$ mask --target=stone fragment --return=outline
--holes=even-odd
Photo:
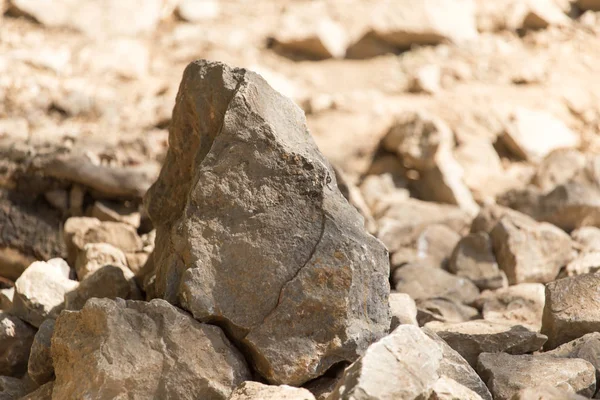
[[[561,277],[579,275],[596,272],[600,269],[600,252],[595,251],[593,252],[587,252],[581,253],[577,256],[570,262],[566,266],[562,272],[561,270]]]
[[[493,291],[484,291],[477,301],[477,305],[482,311],[483,318],[489,321],[508,324],[518,325],[522,325],[536,331],[540,331],[542,324],[542,317],[545,301],[545,289],[543,284],[533,283],[524,283]]]
[[[536,185],[544,192],[550,191],[560,184],[566,183],[572,179],[580,170],[584,168],[586,162],[586,158],[584,154],[575,149],[566,148],[568,149],[558,149],[551,152],[544,158],[538,167],[532,181]]]
[[[74,241],[75,237],[82,237],[88,230],[101,224],[101,221],[96,218],[84,217],[71,217],[65,221],[63,229],[63,238],[67,251],[67,259],[70,264],[74,265],[80,250]]]
[[[126,256],[119,248],[107,243],[90,243],[84,245],[82,251],[79,252],[75,264],[75,268],[78,278],[80,281],[84,280],[87,276],[101,268],[108,265],[126,267],[128,264]]]
[[[441,68],[437,65],[426,65],[426,66],[419,68],[412,79],[410,90],[418,93],[437,94],[441,89]]]
[[[335,400],[359,398],[372,398],[382,400],[427,398],[433,386],[440,376],[439,371],[443,356],[443,350],[430,338],[417,327],[410,325],[401,325],[393,332],[369,347],[363,357],[346,369],[336,389],[331,395],[329,400]]]
[[[479,320],[460,323],[429,322],[425,327],[432,330],[460,354],[474,368],[477,364],[477,358],[479,354],[487,352],[491,353],[504,352],[511,354],[521,354],[530,353],[539,350],[546,341],[547,337],[519,325],[514,326]]]
[[[0,400],[7,400],[20,399],[27,393],[25,384],[20,379],[8,376],[0,376]]]
[[[96,201],[92,207],[91,212],[90,210],[91,217],[99,219],[101,221],[121,222],[129,224],[135,228],[139,228],[141,220],[141,213],[136,209],[122,204],[103,201]]]
[[[31,351],[29,356],[28,367],[27,371],[30,378],[38,385],[43,385],[52,379],[54,371],[50,349],[51,345],[51,340],[54,330],[55,321],[52,319],[46,319],[40,326],[35,336],[31,347]]]
[[[163,300],[156,299],[150,302],[98,299],[90,299],[80,312],[63,311],[56,322],[51,349],[56,378],[52,399],[71,399],[89,396],[96,398],[117,398],[124,396],[135,398],[227,399],[236,386],[251,377],[242,355],[230,343],[219,327],[200,323]],[[144,368],[131,368],[142,364]]]
[[[448,270],[458,276],[465,277],[469,279],[482,290],[489,289],[496,289],[507,286],[507,278],[504,272],[499,269],[493,250],[491,240],[488,234],[483,232],[468,234],[460,240],[456,246],[452,254],[448,263]]]
[[[466,304],[472,303],[479,296],[479,291],[475,285],[468,279],[455,276],[441,269],[409,264],[395,270],[392,280],[395,286],[396,291],[410,295],[415,300],[428,299],[436,297],[446,297],[455,299]]]
[[[257,382],[247,381],[242,383],[239,387],[235,389],[229,398],[229,400],[315,400],[314,395],[306,389],[293,387],[285,385],[277,386],[267,385]]]
[[[541,383],[556,387],[558,386],[590,398],[595,392],[596,385],[594,368],[589,362],[579,359],[566,359],[543,355],[511,355],[504,353],[483,353],[479,356],[477,371],[487,385],[496,400],[509,400],[522,389],[538,386]]]
[[[597,290],[600,284],[600,275],[594,274],[586,274],[557,280],[546,285],[545,305],[541,332],[549,337],[545,348],[551,349],[591,332],[600,331],[600,294]]]
[[[467,400],[481,400],[481,396],[452,379],[444,377],[440,377],[432,387],[432,391],[427,400],[452,400],[456,399]]]
[[[571,181],[567,183],[558,185],[550,192],[540,197],[537,204],[538,212],[538,219],[551,223],[567,231],[571,231],[577,228],[585,226],[600,226],[600,189],[594,185],[587,183]]]
[[[470,138],[455,148],[453,152],[456,160],[462,167],[464,174],[463,178],[464,182],[473,194],[474,198],[484,201],[495,198],[496,193],[503,191],[503,185],[497,182],[501,182],[502,178],[506,179],[510,178],[505,171],[500,158],[493,145],[492,141],[485,138],[477,138],[475,139]]]
[[[170,129],[169,148],[159,179],[148,192],[145,202],[157,232],[153,261],[157,267],[155,289],[158,295],[187,309],[200,321],[217,322],[227,329],[233,341],[245,348],[255,368],[269,383],[299,385],[322,374],[333,365],[342,361],[353,361],[389,329],[389,260],[385,246],[364,231],[362,218],[338,191],[333,170],[317,149],[306,129],[303,111],[276,92],[259,76],[251,72],[201,60],[190,64],[185,70]]]
[[[392,317],[390,329],[392,331],[401,324],[407,324],[418,325],[416,317],[417,315],[417,308],[414,300],[407,294],[392,292],[389,298],[391,315]]]
[[[563,122],[557,119],[550,114],[545,112],[522,108],[518,108],[513,113],[504,133],[501,137],[504,144],[516,155],[526,160],[535,161],[540,161],[547,155],[554,150],[560,148],[573,148],[579,146],[580,142],[579,136],[568,128]]]
[[[150,33],[155,29],[159,21],[162,4],[162,0],[136,0],[124,2],[117,0],[104,1],[100,0],[86,0],[79,2],[75,2],[68,0],[57,0],[50,3],[42,0],[11,0],[11,4],[19,11],[29,16],[48,27],[62,27],[74,29],[85,33],[91,37],[100,37],[126,35],[134,36],[139,34]]]
[[[513,396],[510,400],[585,400],[589,398],[574,393],[568,389],[562,388],[557,388],[543,383],[542,385],[529,388],[522,389]]]
[[[64,307],[64,300],[65,294],[76,289],[79,284],[79,282],[68,279],[60,268],[48,263],[39,261],[41,262],[34,262],[19,278],[15,283],[15,291],[11,313],[15,315],[34,326],[39,327],[46,318],[56,318],[60,312]]]
[[[106,265],[88,275],[81,281],[79,286],[74,290],[66,294],[64,306],[66,310],[78,310],[82,308],[87,300],[94,297],[114,299],[118,298],[127,299],[138,300],[142,299],[142,295],[135,281],[133,273],[126,267],[120,266]]]
[[[477,309],[467,306],[452,298],[436,297],[438,298],[433,298],[417,301],[417,319],[419,326],[422,326],[429,322],[434,321],[453,323],[458,323],[480,318],[480,315]]]
[[[315,59],[339,58],[345,55],[348,39],[345,31],[342,25],[328,17],[325,3],[313,2],[315,3],[305,3],[291,4],[282,15],[278,25],[272,36],[273,48],[281,53]]]
[[[0,310],[8,311],[12,308],[14,296],[14,287],[9,287],[11,288],[4,289],[0,289]]]
[[[27,364],[30,352],[30,348],[35,334],[35,329],[17,317],[9,315],[0,311],[0,375],[19,377],[27,371]]]
[[[518,218],[522,214],[512,209],[496,204],[484,204],[475,218],[471,222],[470,232],[475,233],[484,232],[489,234],[500,220],[505,216],[508,216],[512,218]]]
[[[579,228],[571,232],[571,236],[574,241],[579,245],[581,251],[585,252],[589,252],[600,251],[600,228],[587,226]]]
[[[409,0],[401,2],[387,1],[376,2],[368,8],[368,22],[365,34],[347,49],[347,56],[351,58],[363,58],[372,57],[390,51],[408,50],[412,45],[435,45],[446,41],[461,42],[477,38],[477,32],[475,20],[475,3],[470,0],[461,1],[435,0],[421,1]]]
[[[120,249],[124,252],[135,252],[142,249],[143,244],[134,227],[126,223],[105,221],[73,236],[72,240],[74,245],[79,251],[83,250],[86,244],[93,243],[107,243]]]
[[[487,387],[475,371],[461,355],[453,349],[442,339],[434,332],[425,327],[421,330],[441,348],[443,355],[439,370],[440,379],[449,379],[474,392],[482,399],[487,400],[491,400],[492,397]]]
[[[596,373],[596,382],[600,377],[600,360],[599,356],[600,352],[600,332],[592,332],[572,341],[565,343],[554,349],[543,354],[566,358],[576,358],[585,360],[591,363],[595,367]]]
[[[215,0],[181,0],[178,4],[176,10],[179,17],[185,21],[192,22],[199,22],[214,19],[218,17],[221,11],[219,1]]]
[[[571,259],[573,255],[572,241],[566,233],[555,226],[545,223],[539,223],[530,218],[523,215],[517,216],[506,216],[500,219],[490,234],[494,250],[499,267],[505,272],[510,284],[515,284],[527,282],[547,283],[555,279],[561,267],[565,266]]]
[[[551,1],[545,0],[529,0],[529,9],[524,18],[521,26],[525,29],[544,29],[553,26],[568,25],[570,21],[567,15],[563,13],[561,9],[556,4]]]
[[[39,387],[39,388],[34,391],[19,399],[20,400],[52,400],[52,396],[54,385],[54,381],[51,381]]]

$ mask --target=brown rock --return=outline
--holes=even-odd
[[[78,254],[75,264],[75,268],[79,281],[83,280],[89,275],[103,267],[109,265],[126,267],[128,264],[126,256],[119,248],[107,243],[90,243],[84,245],[82,250]]]
[[[600,377],[600,359],[598,355],[600,352],[600,332],[592,332],[572,341],[565,343],[554,349],[543,354],[545,354],[565,358],[576,358],[585,360],[591,363],[595,367],[596,373],[596,382]]]
[[[567,231],[571,231],[577,228],[585,226],[600,226],[600,188],[588,183],[573,182],[557,185],[555,189],[540,198],[538,207],[539,211],[538,219],[549,222]]]
[[[550,385],[543,385],[522,389],[511,398],[511,400],[584,400],[588,397],[581,396],[567,389],[557,388]]]
[[[54,386],[54,381],[50,381],[24,397],[20,398],[20,400],[52,400],[52,394]]]
[[[35,333],[35,329],[17,317],[0,312],[0,376],[3,375],[17,377],[21,377],[27,370],[27,364],[30,352],[30,348],[34,338]]]
[[[586,161],[585,155],[575,149],[558,149],[548,154],[539,165],[531,182],[535,184],[544,192],[550,191],[560,184],[566,183],[577,174],[580,170],[584,168]]]
[[[454,299],[439,297],[430,299],[420,300],[417,303],[417,318],[419,326],[422,326],[429,322],[436,321],[452,323],[458,323],[480,318],[480,315],[477,309],[465,305]]]
[[[129,224],[137,229],[140,226],[141,216],[139,212],[136,208],[131,207],[118,203],[114,203],[106,201],[96,201],[90,211],[90,216],[98,219],[101,221],[121,222]]]
[[[600,11],[600,1],[596,0],[577,0],[576,5],[583,10],[587,10]]]
[[[545,301],[545,289],[543,284],[533,283],[524,283],[493,291],[486,291],[482,292],[480,297],[477,301],[478,306],[482,311],[483,318],[489,321],[501,323],[525,326],[535,331],[540,331],[542,324],[542,317]]]
[[[285,385],[277,386],[266,385],[258,382],[246,381],[235,389],[229,398],[229,400],[315,400],[315,397],[307,389],[293,387]]]
[[[470,229],[470,233],[475,233],[484,232],[489,234],[500,220],[505,216],[508,216],[514,218],[518,218],[522,214],[512,209],[495,204],[485,204],[480,210],[477,216],[472,221]]]
[[[26,394],[26,387],[24,383],[20,379],[12,377],[6,376],[0,376],[0,399],[4,400],[8,400],[19,399]]]
[[[55,321],[52,319],[46,319],[40,326],[34,338],[31,348],[27,369],[29,377],[38,385],[43,385],[51,380],[54,374],[54,368],[52,362],[52,358],[50,350],[51,344],[51,340],[54,330]]]
[[[557,280],[546,285],[546,299],[543,316],[542,333],[549,336],[545,348],[552,349],[562,344],[592,332],[600,331],[600,295],[597,289],[600,284],[600,275],[594,274],[586,274]]]

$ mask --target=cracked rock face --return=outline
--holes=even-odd
[[[384,335],[389,327],[389,264],[387,252],[381,243],[364,231],[362,218],[338,190],[333,169],[318,150],[306,128],[304,115],[298,107],[275,91],[257,74],[218,63],[198,61],[187,66],[178,94],[169,137],[170,149],[159,178],[147,194],[146,205],[157,231],[155,255],[157,295],[190,311],[197,320],[219,324],[248,356],[257,371],[271,383],[297,385],[319,376],[337,362],[355,360],[371,343]]]

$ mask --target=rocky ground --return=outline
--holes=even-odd
[[[228,399],[232,400],[447,399],[567,399],[600,398],[600,205],[600,1],[596,0],[103,0],[0,0],[0,289],[0,399]]]

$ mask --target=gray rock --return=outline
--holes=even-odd
[[[441,269],[411,264],[396,269],[393,275],[393,281],[396,291],[409,294],[415,300],[428,299],[438,297],[443,297],[452,298],[466,304],[472,303],[479,296],[479,291],[475,285],[468,279],[455,276]]]
[[[45,262],[35,262],[29,267],[24,272],[15,283],[15,291],[11,313],[15,315],[34,326],[38,328],[46,318],[56,318],[60,312],[64,307],[64,300],[65,294],[76,289],[79,283],[64,276],[64,272],[61,268]]]
[[[452,254],[448,263],[448,270],[456,275],[468,278],[481,290],[488,289],[496,289],[507,286],[507,278],[505,273],[499,269],[493,250],[491,240],[488,234],[484,232],[479,232],[470,234],[462,238],[456,246]]]
[[[54,381],[51,381],[41,386],[34,391],[19,399],[20,400],[52,400],[52,394],[54,386]]]
[[[235,387],[250,377],[250,373],[241,354],[230,343],[220,328],[195,321],[191,316],[162,300],[156,299],[150,302],[98,299],[90,299],[81,311],[64,311],[56,321],[51,350],[56,378],[52,398],[58,400],[88,397],[95,398],[118,398],[124,396],[135,398],[227,399]]]
[[[596,382],[598,382],[600,375],[600,332],[592,332],[572,341],[565,343],[554,349],[543,354],[566,358],[577,358],[585,360],[591,363],[596,368]]]
[[[389,297],[390,309],[392,318],[391,323],[390,330],[394,330],[398,326],[402,324],[407,324],[418,325],[416,317],[417,315],[417,308],[414,300],[407,294],[392,292]]]
[[[541,332],[548,336],[547,349],[552,349],[562,344],[578,338],[588,333],[600,331],[600,294],[598,290],[600,283],[600,274],[585,274],[557,280],[546,285],[543,319]]]
[[[310,391],[302,388],[298,388],[285,385],[277,386],[267,385],[257,382],[247,381],[242,383],[239,387],[235,389],[229,398],[229,400],[315,400],[315,398]]]
[[[521,354],[530,353],[539,350],[546,341],[547,337],[519,325],[513,326],[480,320],[475,320],[456,324],[439,322],[432,322],[425,325],[426,328],[431,329],[463,357],[474,368],[477,364],[477,358],[480,353],[488,352],[492,353],[503,352],[511,354]]]
[[[19,399],[26,394],[26,387],[24,383],[20,379],[12,377],[6,376],[0,376],[0,400],[10,400]]]
[[[443,351],[438,345],[417,327],[410,325],[401,325],[393,332],[369,347],[363,357],[347,368],[340,382],[328,400],[355,399],[374,399],[383,400],[427,398],[433,386],[440,376],[439,371],[443,356]]]
[[[418,301],[417,302],[417,318],[419,326],[422,326],[429,322],[436,321],[454,323],[458,323],[480,318],[480,315],[477,309],[467,306],[452,298],[437,297]]]
[[[78,310],[82,308],[88,299],[95,297],[102,298],[116,299],[117,298],[137,300],[142,299],[142,295],[135,281],[133,273],[127,267],[107,265],[86,276],[80,283],[76,289],[66,294],[64,298],[64,307],[68,310]]]
[[[318,376],[338,362],[355,360],[370,344],[385,334],[389,327],[389,264],[387,252],[381,243],[365,232],[362,219],[338,190],[333,170],[318,150],[307,131],[302,110],[276,92],[257,74],[218,63],[197,60],[185,69],[173,116],[169,139],[170,146],[160,177],[147,193],[146,204],[157,232],[153,263],[157,266],[155,288],[158,295],[187,309],[200,321],[218,322],[240,346],[245,347],[256,370],[271,383],[298,385]]]
[[[500,267],[506,274],[510,284],[515,284],[527,282],[547,283],[555,279],[561,267],[566,265],[573,256],[572,241],[566,233],[554,226],[546,223],[539,223],[524,215],[507,215],[500,219],[491,233],[491,237],[496,258]]]
[[[559,386],[564,387],[589,398],[594,394],[596,385],[594,368],[589,362],[579,359],[566,359],[543,355],[511,355],[504,353],[483,353],[479,356],[477,371],[487,385],[496,400],[509,400],[522,389],[538,386],[541,382],[553,386]]]
[[[40,326],[34,338],[31,348],[28,365],[28,376],[38,385],[43,385],[52,379],[54,374],[54,368],[52,362],[52,358],[50,350],[51,344],[51,340],[54,330],[55,321],[52,319],[46,319]]]
[[[484,319],[489,321],[501,323],[525,326],[534,331],[540,331],[542,324],[542,317],[545,301],[545,288],[543,284],[531,283],[525,283],[494,291],[484,291],[476,302],[476,306],[482,310],[482,314]]]
[[[0,312],[0,375],[19,377],[27,371],[27,364],[30,352],[31,345],[33,341],[35,333],[35,329],[17,317]]]

